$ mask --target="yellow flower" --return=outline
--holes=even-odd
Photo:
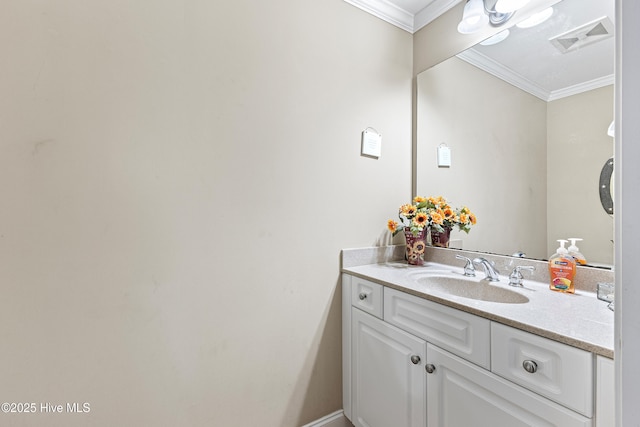
[[[400,214],[401,214],[407,217],[411,217],[415,214],[417,210],[416,206],[415,206],[411,204],[405,204],[400,207]]]
[[[435,226],[436,230],[444,228],[449,228],[456,227],[460,230],[468,233],[472,225],[475,225],[477,220],[475,215],[465,206],[458,208],[452,207],[443,196],[433,196],[427,197],[419,196],[415,196],[411,202],[406,204],[401,205],[398,211],[400,221],[388,220],[387,225],[388,230],[394,234],[403,229],[411,229],[412,233],[417,233],[423,230],[430,225]]]
[[[433,223],[440,225],[442,225],[444,220],[443,216],[439,213],[439,212],[435,211],[431,213],[431,216]]]
[[[424,197],[420,196],[416,196],[414,199],[414,202],[417,204],[424,203],[428,200]]]
[[[455,218],[455,214],[452,208],[448,206],[443,210],[444,216],[444,218],[447,220],[452,220]]]
[[[428,222],[428,216],[427,214],[423,212],[419,212],[413,220],[413,223],[418,226],[425,226]]]

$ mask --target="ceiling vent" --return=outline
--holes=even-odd
[[[614,26],[610,19],[606,16],[603,17],[557,36],[549,40],[561,53],[566,53],[580,49],[588,45],[613,37],[614,33]]]

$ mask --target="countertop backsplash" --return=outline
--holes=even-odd
[[[464,266],[464,261],[455,258],[457,254],[470,258],[482,257],[494,263],[495,267],[501,275],[508,276],[516,266],[532,266],[536,269],[532,272],[526,271],[521,272],[526,279],[545,283],[549,283],[548,261],[537,260],[454,249],[427,247],[424,257],[425,261],[454,266],[459,266],[461,271]],[[388,246],[348,249],[342,249],[342,269],[362,265],[404,260],[405,245]],[[596,293],[597,283],[601,282],[614,283],[614,271],[605,268],[578,266],[575,282],[576,289]],[[476,268],[478,276],[484,274],[481,268]]]

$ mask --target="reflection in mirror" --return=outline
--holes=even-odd
[[[599,191],[601,203],[603,208],[609,215],[613,215],[614,211],[613,192],[613,172],[614,158],[612,157],[606,161],[601,171],[599,183]]]
[[[598,185],[602,164],[613,155],[613,141],[606,131],[613,118],[613,0],[563,0],[555,5],[552,17],[538,26],[526,29],[512,27],[508,38],[495,45],[475,47],[420,74],[417,79],[416,194],[425,196],[444,195],[453,205],[466,205],[476,213],[479,222],[468,235],[461,233],[452,234],[452,247],[509,255],[520,252],[531,258],[546,259],[557,247],[557,239],[580,237],[584,239],[579,246],[590,265],[613,265],[613,219],[601,208]],[[438,167],[436,159],[437,147],[443,143],[451,148],[451,167]]]

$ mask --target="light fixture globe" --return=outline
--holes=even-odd
[[[469,0],[465,5],[463,13],[463,17],[457,28],[459,33],[464,34],[469,34],[474,33],[486,26],[489,21],[489,19],[485,12],[483,0]]]
[[[503,41],[508,37],[510,33],[510,29],[506,29],[499,33],[498,33],[491,37],[479,43],[480,45],[485,46],[489,46],[494,45]]]
[[[553,7],[550,7],[540,12],[534,14],[522,21],[515,25],[519,28],[530,28],[540,24],[547,20],[553,15],[554,11]]]
[[[525,6],[531,0],[498,0],[495,6],[495,10],[500,13],[506,13],[513,12]]]

